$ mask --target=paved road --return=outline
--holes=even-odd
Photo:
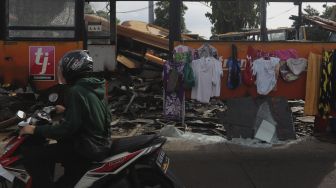
[[[271,148],[251,148],[228,144],[199,145],[191,143],[175,141],[167,143],[166,150],[171,159],[171,166],[174,172],[180,179],[184,183],[187,188],[286,188],[336,188],[336,144],[328,142],[322,142],[314,138],[308,138],[300,143],[284,146],[279,146]]]

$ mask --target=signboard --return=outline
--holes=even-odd
[[[96,24],[98,25],[88,25],[88,32],[101,32],[102,30],[102,25],[98,24],[100,25]]]
[[[29,49],[29,76],[33,79],[31,80],[54,81],[55,79],[55,51],[55,47],[53,46],[30,46]]]

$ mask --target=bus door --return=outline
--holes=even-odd
[[[86,47],[89,51],[94,60],[94,71],[97,72],[110,71],[114,71],[116,67],[116,50],[115,11],[115,1],[110,0],[97,0],[93,1],[91,0],[85,3],[84,13],[85,13],[84,17],[85,23],[86,35],[85,43]]]

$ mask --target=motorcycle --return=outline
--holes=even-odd
[[[81,178],[74,188],[145,188],[149,187],[162,188],[178,188],[183,187],[169,169],[170,163],[169,157],[165,153],[162,148],[167,139],[156,134],[151,135],[144,135],[126,138],[114,139],[111,149],[111,155],[102,161],[97,162],[93,162],[90,168]],[[31,177],[24,168],[22,164],[23,157],[19,154],[21,149],[24,145],[35,144],[47,144],[47,140],[43,138],[39,138],[34,135],[19,136],[19,129],[18,129],[5,138],[6,143],[2,154],[0,157],[0,187],[5,188],[9,187],[16,188],[30,188],[32,181]],[[19,111],[15,120],[22,120],[18,124],[18,128],[31,124],[38,126],[53,123],[50,114],[56,108],[52,107],[46,107],[41,110],[37,110],[28,119],[23,111]]]

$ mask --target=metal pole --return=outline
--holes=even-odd
[[[149,9],[147,10],[149,10],[148,15],[148,22],[151,24],[155,23],[154,22],[154,1],[148,1],[148,5]]]
[[[173,61],[174,41],[179,41],[181,38],[181,18],[183,1],[181,0],[171,0],[169,6],[169,61]],[[183,98],[182,106],[183,106],[181,110],[182,115],[182,119],[181,120],[182,126],[185,126],[185,131],[187,128],[185,122],[185,103],[184,105],[185,100]]]
[[[112,45],[116,45],[116,35],[117,37],[116,32],[116,1],[112,0],[110,0],[110,44]]]
[[[302,23],[302,2],[299,2],[297,3],[298,7],[298,22],[296,26],[296,39],[299,40],[300,40],[300,30]]]
[[[260,5],[261,15],[260,22],[261,20],[260,26],[261,24],[260,35],[261,41],[266,41],[268,40],[267,31],[266,20],[267,22],[267,1],[265,0],[260,0]]]
[[[172,0],[170,1],[169,10],[169,60],[172,61],[173,59],[174,41],[176,41],[180,40],[181,34],[181,17],[182,5],[182,1],[180,0]]]

